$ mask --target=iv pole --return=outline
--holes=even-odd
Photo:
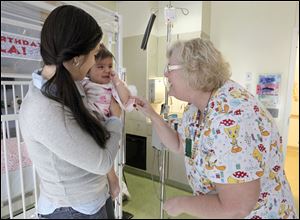
[[[166,159],[167,151],[165,147],[166,146],[164,146],[159,149],[160,148],[156,148],[161,152],[161,158],[159,170],[160,176],[160,219],[164,219],[164,213],[163,206],[165,199],[165,190],[166,168]],[[168,50],[169,47],[171,43],[171,32],[173,24],[174,19],[175,21],[176,13],[176,8],[175,8],[171,5],[171,1],[169,1],[169,3],[165,9],[165,20],[167,24],[167,34],[166,49]],[[145,32],[141,47],[141,49],[146,50],[147,44],[153,24],[156,17],[155,13],[158,11],[158,9],[156,12],[152,13]],[[161,114],[163,114],[163,117],[166,122],[168,121],[169,106],[168,105],[168,89],[166,85],[165,90],[165,102],[161,107]],[[177,8],[182,10],[182,14],[186,15],[190,12],[186,9],[184,8]],[[186,12],[183,11],[186,10]]]
[[[167,151],[165,147],[161,149],[161,153],[160,180],[160,219],[164,219],[164,213],[163,206],[165,199],[165,193],[166,165],[166,159]],[[162,109],[164,120],[167,121],[168,119],[169,108],[168,103],[168,89],[169,88],[165,87],[165,102],[163,106],[161,107],[164,109]],[[167,23],[167,34],[166,49],[168,49],[171,43],[171,36],[172,22],[170,19],[166,19]],[[171,2],[170,0],[169,3],[166,9],[164,10],[168,10],[172,7]]]

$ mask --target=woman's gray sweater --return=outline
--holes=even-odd
[[[107,142],[105,149],[99,147],[91,136],[80,128],[76,120],[66,114],[68,109],[66,108],[64,117],[61,104],[46,97],[42,94],[38,88],[31,84],[28,92],[21,106],[19,118],[21,132],[28,150],[29,155],[34,164],[40,179],[40,189],[44,195],[48,197],[54,203],[61,206],[71,206],[83,204],[90,202],[96,199],[103,198],[103,205],[109,195],[106,175],[112,167],[116,155],[119,148],[119,142],[121,135],[122,124],[120,119],[113,117],[107,120],[106,127],[110,134],[110,138]]]

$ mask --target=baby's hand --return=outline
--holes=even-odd
[[[111,71],[110,77],[111,79],[114,83],[118,81],[119,79],[118,75],[115,71]]]

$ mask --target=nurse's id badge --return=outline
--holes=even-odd
[[[185,156],[189,157],[190,159],[192,155],[192,139],[190,138],[186,138],[185,141]]]

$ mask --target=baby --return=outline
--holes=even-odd
[[[133,105],[135,101],[133,98],[130,98],[131,94],[128,88],[125,83],[119,78],[117,73],[113,71],[113,61],[114,57],[110,51],[106,49],[104,45],[100,44],[100,49],[96,57],[96,62],[94,66],[89,70],[88,77],[82,81],[82,84],[87,96],[88,103],[91,110],[99,114],[105,121],[110,115],[110,111],[109,109],[112,98],[114,98],[119,104],[123,110],[130,111],[134,109]],[[109,185],[111,197],[114,199],[120,192],[120,188],[118,178],[114,171],[114,167],[112,167],[111,171],[107,174]]]

